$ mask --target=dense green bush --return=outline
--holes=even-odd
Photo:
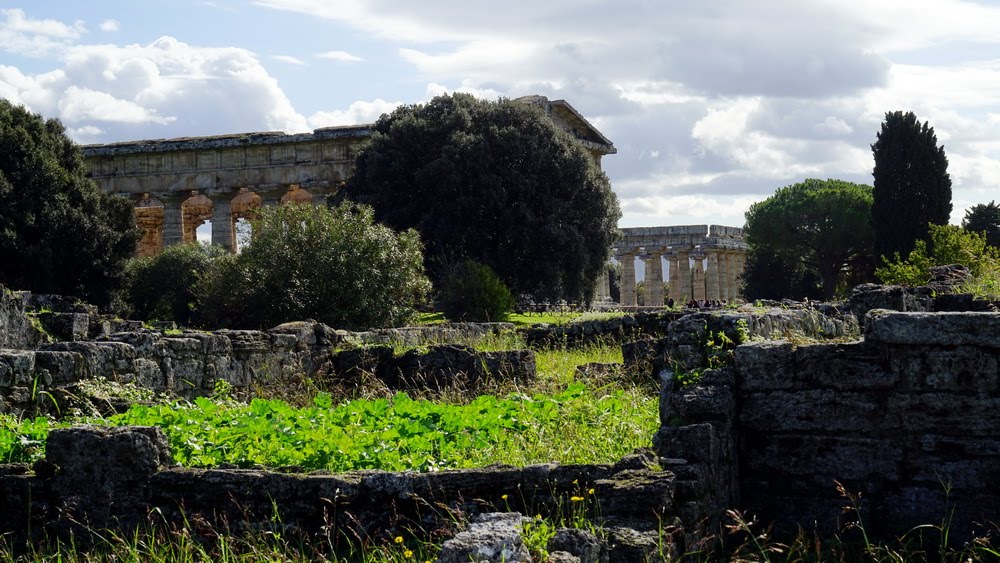
[[[876,275],[883,283],[915,286],[927,283],[930,279],[929,268],[933,266],[952,264],[961,264],[968,267],[973,278],[963,290],[986,296],[1000,296],[1000,249],[988,245],[984,234],[969,231],[953,225],[939,225],[929,224],[930,246],[924,240],[917,240],[913,249],[905,260],[897,253],[892,261],[886,260],[883,267],[876,269]]]
[[[163,252],[153,257],[133,258],[126,264],[127,279],[124,300],[128,310],[124,312],[131,318],[143,320],[172,320],[187,326],[192,324],[194,309],[196,300],[193,289],[200,275],[207,271],[214,260],[226,255],[226,251],[221,247],[192,243],[166,247]]]
[[[310,318],[338,328],[357,329],[401,325],[412,317],[415,305],[424,299],[430,286],[424,274],[421,244],[417,233],[411,230],[400,233],[375,223],[371,208],[344,203],[336,207],[292,205],[261,209],[253,223],[253,237],[242,253],[217,260],[195,287],[202,325],[240,328],[268,328],[285,322]]]
[[[515,301],[510,291],[490,267],[472,260],[466,260],[447,269],[438,298],[438,306],[448,319],[459,321],[495,322],[504,321],[514,309]]]

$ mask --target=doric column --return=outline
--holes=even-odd
[[[694,258],[694,262],[692,272],[692,299],[699,301],[706,300],[706,292],[705,275],[703,263],[704,255],[696,255]]]
[[[171,198],[161,198],[164,206],[163,229],[163,243],[164,247],[172,246],[181,243],[183,239],[183,219],[182,214],[181,199],[173,197]]]
[[[681,286],[679,282],[679,264],[677,252],[672,252],[669,256],[669,297],[674,300],[675,303],[680,303],[682,299]]]
[[[602,267],[601,271],[600,271],[596,281],[595,294],[592,301],[599,303],[605,302],[608,300],[609,290],[609,273],[606,268]]]
[[[718,253],[719,267],[719,278],[720,286],[719,290],[721,299],[732,300],[731,289],[732,288],[730,254],[728,251],[722,251]]]
[[[212,244],[220,246],[231,252],[235,252],[234,218],[232,214],[229,194],[224,193],[216,196],[213,202],[212,229],[211,238]]]
[[[690,266],[689,253],[686,251],[677,251],[678,269],[678,276],[677,280],[678,286],[678,297],[674,300],[683,306],[688,301],[693,298],[692,287],[692,274]]]
[[[706,250],[707,266],[705,271],[706,281],[706,299],[711,300],[715,300],[720,299],[720,282],[719,261],[718,252],[714,250]]]
[[[742,285],[739,280],[742,278],[745,268],[746,260],[746,255],[745,251],[739,251],[733,255],[735,266],[733,276],[737,281],[735,286],[736,288],[734,292],[734,299],[738,299],[742,298]]]
[[[635,256],[635,253],[625,253],[622,258],[621,265],[620,290],[621,305],[626,306],[636,306],[636,300]]]
[[[645,289],[644,302],[646,306],[662,306],[664,301],[663,296],[663,281],[662,254],[659,252],[652,252],[645,261]]]

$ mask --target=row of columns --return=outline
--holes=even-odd
[[[263,206],[282,205],[290,203],[311,203],[314,195],[297,185],[290,185],[278,190],[262,191],[258,193],[247,188],[241,188],[237,191],[214,194],[210,197],[197,191],[153,196],[145,193],[134,209],[137,224],[142,233],[136,252],[137,256],[152,256],[158,254],[165,246],[197,241],[196,229],[206,221],[212,220],[211,244],[222,246],[231,252],[236,252],[236,224],[241,219],[252,219],[255,209]]]
[[[745,266],[745,253],[737,250],[706,249],[695,252],[677,250],[667,253],[653,251],[643,254],[631,252],[625,253],[619,259],[621,266],[620,289],[620,304],[627,306],[637,305],[635,263],[636,256],[643,259],[646,273],[644,303],[648,306],[663,306],[665,299],[663,288],[664,280],[662,262],[664,255],[669,261],[669,298],[676,303],[685,303],[691,300],[732,300],[738,298],[740,293],[740,277]],[[597,291],[599,298],[607,295],[607,280],[599,280]],[[708,263],[704,267],[703,260]]]

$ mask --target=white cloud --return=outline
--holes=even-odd
[[[37,75],[25,75],[15,68],[0,66],[0,90],[4,96],[28,105],[35,111],[61,118],[72,125],[91,141],[218,134],[252,130],[279,130],[297,132],[309,130],[306,119],[295,111],[290,101],[254,54],[242,48],[212,48],[193,46],[165,36],[145,45],[76,45],[65,48],[63,67],[55,71]],[[87,125],[100,130],[86,129]]]
[[[164,125],[175,121],[176,117],[164,117],[157,114],[155,110],[146,109],[132,101],[119,99],[105,92],[101,92],[75,86],[70,86],[64,93],[60,100],[58,105],[60,117],[70,123],[91,122],[95,121],[140,124],[150,123]]]
[[[285,55],[273,55],[271,58],[274,60],[288,64],[299,66],[302,66],[306,64],[305,62],[293,56]]]
[[[100,30],[106,32],[115,32],[119,31],[120,27],[120,22],[114,19],[108,19],[101,22],[99,26]]]
[[[372,101],[356,101],[350,104],[347,110],[322,111],[314,113],[307,119],[311,128],[319,128],[332,126],[361,124],[374,122],[384,113],[389,113],[399,106],[402,102],[390,102],[379,98]]]
[[[77,40],[85,33],[86,29],[82,21],[77,21],[70,25],[53,19],[34,19],[27,16],[22,9],[0,9],[0,15],[3,19],[0,23],[0,50],[32,57],[44,57],[60,52]]]
[[[358,62],[364,60],[361,58],[345,51],[333,50],[316,54],[316,57],[341,62]]]

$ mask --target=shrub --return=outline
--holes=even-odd
[[[925,241],[917,240],[913,249],[905,260],[897,253],[893,261],[886,260],[883,267],[876,269],[876,275],[883,283],[915,286],[927,283],[930,279],[929,268],[933,266],[952,264],[962,264],[969,268],[972,279],[964,290],[981,295],[997,295],[1000,275],[1000,250],[987,244],[985,234],[967,231],[957,226],[930,224],[930,242],[929,246]]]
[[[227,254],[222,247],[192,243],[166,247],[162,253],[152,257],[130,259],[126,266],[126,286],[124,298],[130,317],[142,320],[173,320],[184,325],[191,325],[195,302],[194,287],[200,275],[207,271],[212,261]]]
[[[374,222],[372,209],[343,202],[337,207],[293,205],[261,209],[253,223],[253,238],[240,254],[215,261],[196,288],[202,322],[207,325],[241,328],[267,328],[289,321],[310,318],[339,328],[356,329],[401,325],[411,319],[416,304],[423,300],[430,286],[423,272],[423,259],[419,236],[412,230],[399,233]]]
[[[467,260],[447,269],[438,300],[438,306],[444,313],[446,317],[452,320],[497,322],[506,320],[514,308],[515,302],[511,292],[490,267],[472,260]]]

